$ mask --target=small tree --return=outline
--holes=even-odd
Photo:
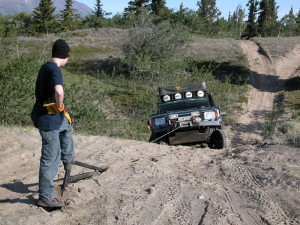
[[[261,2],[259,4],[259,13],[257,22],[258,32],[263,36],[265,36],[267,20],[268,20],[268,0],[261,0]]]
[[[151,4],[150,5],[151,12],[156,15],[159,15],[161,11],[166,9],[167,8],[166,5],[166,1],[164,0],[152,0]]]
[[[103,18],[103,13],[104,15],[102,7],[103,5],[101,4],[101,0],[96,0],[96,4],[94,10],[95,8],[95,13],[94,11],[95,16],[99,18]]]
[[[197,1],[197,6],[199,7],[198,12],[198,16],[204,20],[206,22],[211,22],[217,19],[221,14],[221,13],[217,7],[216,6],[216,0],[199,0],[201,1]]]
[[[125,16],[135,15],[139,15],[144,11],[148,11],[149,5],[149,0],[133,0],[128,3],[128,7],[126,8],[125,8],[124,12]]]
[[[281,24],[283,25],[284,29],[284,34],[287,36],[293,36],[297,34],[297,18],[294,14],[292,6],[288,14],[286,15],[281,19]]]
[[[276,5],[276,1],[274,0],[262,0],[259,5],[258,20],[257,19],[258,28],[258,32],[259,32],[261,36],[275,36],[279,33],[278,32],[279,25],[277,21],[278,16],[277,15],[278,8]]]
[[[216,6],[216,0],[199,0],[201,1],[197,1],[198,11],[198,16],[200,20],[200,30],[206,30],[210,33],[213,28],[213,26],[212,25],[215,20],[217,20],[221,13],[217,7]]]
[[[269,0],[268,13],[267,30],[267,35],[270,36],[276,36],[278,35],[279,25],[278,20],[277,22],[278,16],[278,10],[279,6],[276,6],[276,1],[274,0]]]
[[[181,4],[178,10],[178,11],[171,13],[170,17],[171,23],[178,23],[182,24],[186,26],[190,29],[194,31],[198,29],[198,21],[199,19],[196,11],[195,11],[183,6],[183,4]]]
[[[33,22],[34,28],[37,32],[44,33],[48,34],[52,27],[55,21],[54,16],[55,7],[53,7],[53,2],[50,0],[41,0],[38,7],[34,9],[33,14]]]
[[[297,14],[296,22],[297,26],[297,34],[300,35],[300,8]]]
[[[246,23],[247,24],[244,35],[243,36],[247,38],[249,38],[253,37],[257,35],[257,22],[256,24],[257,8],[258,4],[257,0],[249,0],[249,3],[248,1],[247,5],[249,8],[248,19]]]
[[[28,35],[29,31],[30,24],[32,19],[30,14],[26,14],[25,12],[20,12],[22,13],[15,14],[11,17],[10,21],[11,29],[15,31],[18,36],[21,35]]]
[[[74,4],[73,0],[66,0],[66,3],[65,8],[62,12],[62,20],[63,18],[62,26],[62,30],[64,31],[68,30],[72,30],[76,29],[76,17],[79,15],[75,14],[76,10],[72,8],[73,2]]]
[[[101,0],[97,0],[96,3],[95,8],[94,15],[91,17],[93,22],[93,26],[96,28],[102,27],[102,22],[104,14],[102,7],[103,5],[101,4]]]
[[[245,28],[244,25],[245,12],[241,5],[238,5],[235,10],[232,16],[229,13],[228,22],[228,31],[234,35],[237,39],[241,39],[243,33]]]

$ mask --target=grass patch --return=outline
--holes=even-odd
[[[71,56],[73,61],[74,60],[90,58],[94,58],[96,56],[112,53],[112,49],[106,47],[106,48],[101,47],[89,46],[79,45],[81,46],[76,46],[71,49],[72,53]]]
[[[205,61],[216,61],[217,63],[224,62],[229,62],[233,65],[247,68],[249,67],[247,58],[242,49],[240,45],[240,40],[225,38],[226,39],[207,38],[199,36],[193,36],[192,40],[190,43],[190,48],[185,52],[184,56],[191,56],[194,58],[199,58]]]
[[[300,90],[296,90],[294,91],[286,92],[285,95],[285,105],[290,108],[294,111],[295,115],[296,115],[298,111],[299,114],[300,106]]]
[[[267,114],[264,128],[267,139],[276,140],[280,139],[291,143],[296,146],[300,146],[300,89],[295,91],[282,92],[283,98],[283,104],[279,107],[275,107],[271,113]],[[287,115],[292,115],[288,117]]]
[[[260,38],[253,38],[251,39],[261,46],[268,54],[272,58],[276,59],[286,55],[288,53],[292,51],[295,46],[300,44],[300,38],[299,36],[297,37],[287,37],[281,38],[283,37],[276,38],[278,37]]]

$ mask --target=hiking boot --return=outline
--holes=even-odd
[[[65,204],[61,202],[59,202],[56,198],[52,199],[48,199],[44,197],[42,197],[40,196],[37,202],[37,206],[39,206],[45,208],[61,208],[65,206]]]
[[[75,160],[75,158],[74,156],[70,162],[64,162],[66,161],[63,162],[64,168],[64,170],[70,170],[71,171],[72,166]]]

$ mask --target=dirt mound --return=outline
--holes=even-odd
[[[41,143],[37,129],[10,129],[1,127],[0,136],[0,158],[1,162],[0,183],[0,190],[1,202],[0,206],[1,224],[159,224],[299,224],[300,220],[299,213],[300,180],[299,161],[299,149],[283,146],[250,146],[218,151],[196,146],[164,146],[142,142],[94,136],[74,136],[77,160],[98,166],[109,166],[107,171],[92,178],[68,185],[62,198],[60,196],[60,187],[64,173],[62,166],[55,183],[58,197],[68,205],[62,210],[48,212],[34,205],[37,198],[39,160]],[[81,167],[73,166],[72,175],[91,171]]]

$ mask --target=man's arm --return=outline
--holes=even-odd
[[[58,108],[61,109],[63,106],[64,93],[63,86],[61,85],[55,85],[55,97],[56,103]]]

